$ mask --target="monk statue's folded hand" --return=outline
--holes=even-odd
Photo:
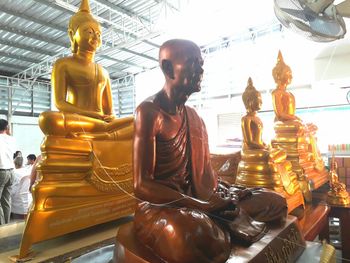
[[[228,209],[232,203],[231,200],[231,198],[223,192],[215,192],[208,201],[207,212],[214,212],[216,211]]]
[[[220,218],[220,219],[232,221],[233,220],[239,215],[239,208],[237,207],[232,203],[230,204],[232,204],[229,210],[220,211],[218,214],[218,215]]]
[[[250,189],[246,188],[247,189],[243,189],[235,192],[235,193],[238,197],[238,200],[242,200],[252,195],[252,191]]]

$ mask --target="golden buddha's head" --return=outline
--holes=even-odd
[[[252,112],[257,111],[261,109],[262,103],[261,93],[255,89],[255,88],[253,85],[252,79],[249,77],[247,86],[245,90],[242,95],[242,99],[244,104],[247,111],[248,112]]]
[[[85,51],[95,52],[101,45],[102,42],[101,37],[101,27],[97,20],[94,19],[90,11],[90,8],[88,0],[82,0],[80,7],[77,13],[72,16],[69,22],[68,28],[68,32],[71,43],[73,53],[77,52],[79,48]]]
[[[279,51],[276,66],[273,68],[272,73],[272,74],[276,84],[278,85],[285,84],[287,85],[291,83],[292,79],[292,72],[289,66],[285,64],[285,63],[282,56],[281,51]]]

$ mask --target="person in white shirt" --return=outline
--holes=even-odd
[[[11,197],[12,201],[11,202],[11,219],[25,219],[32,201],[32,197],[29,191],[31,167],[23,167],[23,157],[16,157],[14,161],[16,169],[14,171],[14,181],[12,186]]]
[[[3,119],[0,119],[0,225],[8,223],[10,219],[11,203],[11,187],[13,183],[14,177],[14,168],[13,155],[16,150],[16,142],[14,138],[10,134],[9,126],[7,121]]]

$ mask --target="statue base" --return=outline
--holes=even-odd
[[[327,194],[327,203],[331,205],[346,206],[348,206],[350,203],[350,201],[349,196],[347,192],[343,193],[339,193],[338,195],[335,193],[331,191],[330,190]]]
[[[285,196],[288,208],[288,214],[293,212],[296,209],[300,207],[304,208],[305,204],[304,203],[303,195],[301,191],[297,191],[296,193],[292,195],[288,195],[287,193],[284,193],[284,197]]]
[[[286,223],[283,227],[271,228],[261,240],[248,247],[241,246],[233,243],[230,256],[225,263],[233,263],[246,262],[255,263],[288,262],[295,262],[297,258],[301,255],[306,245],[304,240],[297,225],[297,219],[292,216],[288,216]],[[114,263],[164,263],[161,259],[152,253],[152,251],[139,242],[135,235],[133,221],[120,227],[116,239],[114,254]]]
[[[132,140],[108,141],[96,141],[92,142],[84,140],[64,138],[56,136],[46,136],[41,148],[43,158],[38,168],[39,181],[34,185],[32,192],[33,198],[33,204],[28,214],[21,244],[19,258],[26,258],[33,244],[79,230],[110,221],[129,215],[134,212],[136,203],[133,196],[132,157],[131,151],[132,147]]]

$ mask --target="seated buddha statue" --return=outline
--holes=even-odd
[[[298,180],[306,200],[311,200],[310,189],[315,189],[326,183],[328,176],[324,164],[317,146],[317,141],[316,136],[317,126],[313,124],[304,124],[302,120],[296,115],[295,98],[293,94],[286,89],[292,80],[292,72],[289,66],[285,64],[281,52],[279,51],[276,65],[273,70],[272,74],[276,84],[276,88],[272,93],[273,106],[275,114],[275,125],[274,127],[276,135],[272,142],[273,148],[283,148],[287,154],[287,160],[291,161],[293,167],[293,171],[298,175]]]
[[[241,122],[243,138],[243,142],[241,154],[241,160],[238,167],[236,182],[238,184],[250,187],[264,187],[272,189],[282,194],[287,198],[288,210],[290,212],[304,203],[302,194],[299,187],[296,174],[292,171],[292,167],[290,162],[286,160],[286,154],[284,150],[269,147],[262,139],[263,124],[256,111],[260,110],[262,103],[261,93],[254,88],[251,77],[249,78],[247,86],[242,96],[243,102],[248,113],[242,118]]]
[[[72,46],[72,55],[57,60],[53,66],[52,77],[53,98],[58,111],[51,111],[43,112],[39,118],[39,125],[45,136],[41,146],[42,159],[37,167],[38,179],[32,188],[33,200],[33,206],[28,216],[20,250],[20,258],[25,257],[29,251],[31,244],[122,217],[133,213],[135,208],[135,201],[133,197],[132,156],[133,117],[121,118],[116,118],[113,113],[111,82],[106,70],[94,62],[95,52],[101,44],[101,27],[90,12],[88,0],[82,0],[79,11],[70,18],[68,33]]]
[[[194,262],[211,263],[223,263],[229,258],[231,251],[231,242],[250,244],[260,239],[264,234],[266,222],[280,222],[284,220],[287,210],[285,198],[281,195],[267,189],[250,189],[230,184],[219,179],[211,166],[208,142],[208,137],[204,123],[195,110],[185,104],[190,95],[201,90],[201,82],[203,74],[203,60],[200,49],[195,43],[187,40],[175,39],[166,42],[160,47],[159,58],[159,65],[165,77],[165,84],[161,90],[141,103],[136,110],[135,132],[133,150],[134,192],[139,201],[135,212],[134,227],[136,239],[154,255],[168,263],[190,263]]]
[[[327,201],[329,204],[336,205],[349,205],[350,203],[349,194],[344,183],[339,182],[339,178],[337,172],[337,161],[336,163],[334,156],[334,152],[333,154],[330,167],[329,176],[330,182],[329,180],[330,189],[327,194]]]
[[[100,65],[94,62],[96,50],[101,46],[101,27],[98,22],[94,19],[90,12],[88,2],[84,0],[79,10],[70,20],[68,28],[68,33],[72,49],[72,56],[66,57],[59,59],[54,63],[52,73],[52,88],[54,101],[59,112],[48,111],[41,114],[39,120],[39,124],[41,129],[45,135],[55,135],[67,137],[79,137],[89,139],[108,140],[125,139],[132,138],[133,134],[133,117],[123,118],[116,118],[113,112],[112,101],[111,82],[107,71]]]

